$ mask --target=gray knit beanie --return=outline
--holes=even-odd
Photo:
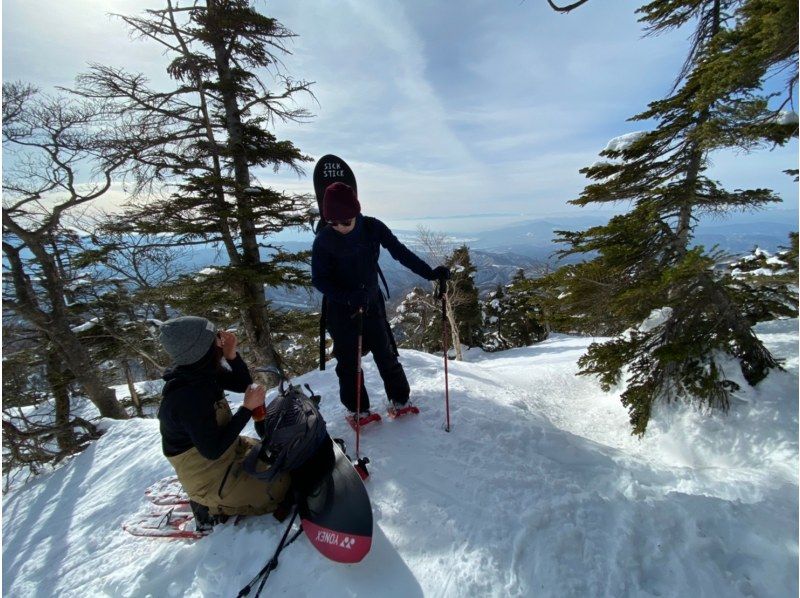
[[[160,326],[160,341],[168,354],[176,365],[188,365],[199,361],[209,350],[216,336],[217,331],[215,325],[205,318],[193,316],[185,316],[172,319],[165,322]]]

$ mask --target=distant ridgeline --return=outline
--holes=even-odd
[[[485,232],[470,233],[464,241],[468,244],[473,262],[477,268],[475,282],[482,296],[501,285],[507,285],[518,269],[523,269],[528,278],[537,278],[549,266],[552,270],[558,263],[553,255],[557,247],[552,241],[555,230],[591,226],[603,223],[605,216],[588,215],[564,220],[536,220]],[[774,253],[788,244],[788,233],[797,229],[797,211],[785,210],[785,219],[747,221],[730,219],[699,224],[694,243],[710,248],[714,246],[733,256],[741,256],[758,247]],[[417,285],[427,289],[427,283],[397,263],[384,250],[381,254],[380,265],[386,276],[391,296],[391,305]],[[268,297],[275,308],[314,310],[319,306],[319,294],[315,291],[279,287],[271,290]],[[219,262],[219,249],[211,245],[197,245],[181,263],[189,270],[195,272]],[[288,241],[280,243],[285,250],[292,252],[311,249],[311,236],[307,241]],[[396,231],[405,243],[413,245],[414,231]]]

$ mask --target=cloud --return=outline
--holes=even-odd
[[[342,156],[354,167],[368,211],[391,218],[434,217],[465,213],[558,211],[579,194],[586,182],[577,170],[592,163],[610,138],[643,127],[626,121],[668,91],[688,47],[687,32],[644,38],[635,14],[639,0],[595,1],[568,15],[556,14],[542,1],[488,3],[478,0],[450,3],[421,0],[276,0],[256,7],[279,20],[299,36],[289,43],[292,54],[284,59],[286,69],[293,77],[314,81],[315,98],[299,98],[299,102],[317,115],[308,123],[279,123],[275,132],[315,159],[329,152]],[[136,15],[159,0],[88,0],[45,4],[31,0],[6,0],[4,7],[4,64],[6,78],[28,78],[45,85],[66,84],[92,60],[146,72],[163,82],[167,59],[154,44],[130,41],[123,24],[106,16],[108,10]],[[772,186],[797,205],[797,187],[780,171],[796,164],[797,143],[785,150],[734,157],[715,155],[713,175],[739,186]],[[312,193],[310,177],[299,179],[291,173],[258,172],[262,183],[291,192]]]

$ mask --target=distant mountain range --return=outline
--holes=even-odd
[[[476,284],[482,293],[492,290],[499,284],[507,284],[520,267],[530,276],[536,276],[559,265],[554,254],[560,247],[553,243],[557,230],[581,230],[607,222],[609,215],[596,213],[585,216],[551,219],[531,220],[493,230],[471,233],[453,233],[451,237],[454,245],[466,244],[470,249],[473,262],[477,266]],[[798,230],[798,213],[795,209],[765,213],[763,218],[755,220],[753,216],[738,215],[723,222],[701,222],[695,232],[695,242],[709,249],[713,247],[734,255],[748,252],[757,246],[772,252],[783,246],[787,246],[789,233]],[[428,284],[413,273],[407,270],[383,251],[381,255],[380,264],[389,285],[390,303],[394,304],[415,286],[424,286]],[[319,302],[319,293],[276,288],[270,290],[269,296],[274,305],[308,309],[317,309]],[[198,269],[218,262],[217,252],[210,248],[196,250],[191,260],[192,266]],[[416,245],[416,232],[397,230],[396,234],[406,244],[425,257]],[[287,251],[309,250],[312,240],[310,236],[307,242],[293,241],[282,243]]]

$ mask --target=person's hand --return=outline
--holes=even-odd
[[[445,266],[439,266],[434,268],[432,272],[432,276],[431,280],[441,281],[445,281],[451,279],[451,273],[449,269]]]
[[[257,384],[251,384],[245,392],[244,397],[243,406],[251,411],[255,410],[259,407],[263,406],[265,402],[266,392],[266,388]]]
[[[221,329],[217,334],[217,345],[222,349],[224,358],[230,361],[236,358],[237,352],[237,344],[238,342],[235,334]]]

